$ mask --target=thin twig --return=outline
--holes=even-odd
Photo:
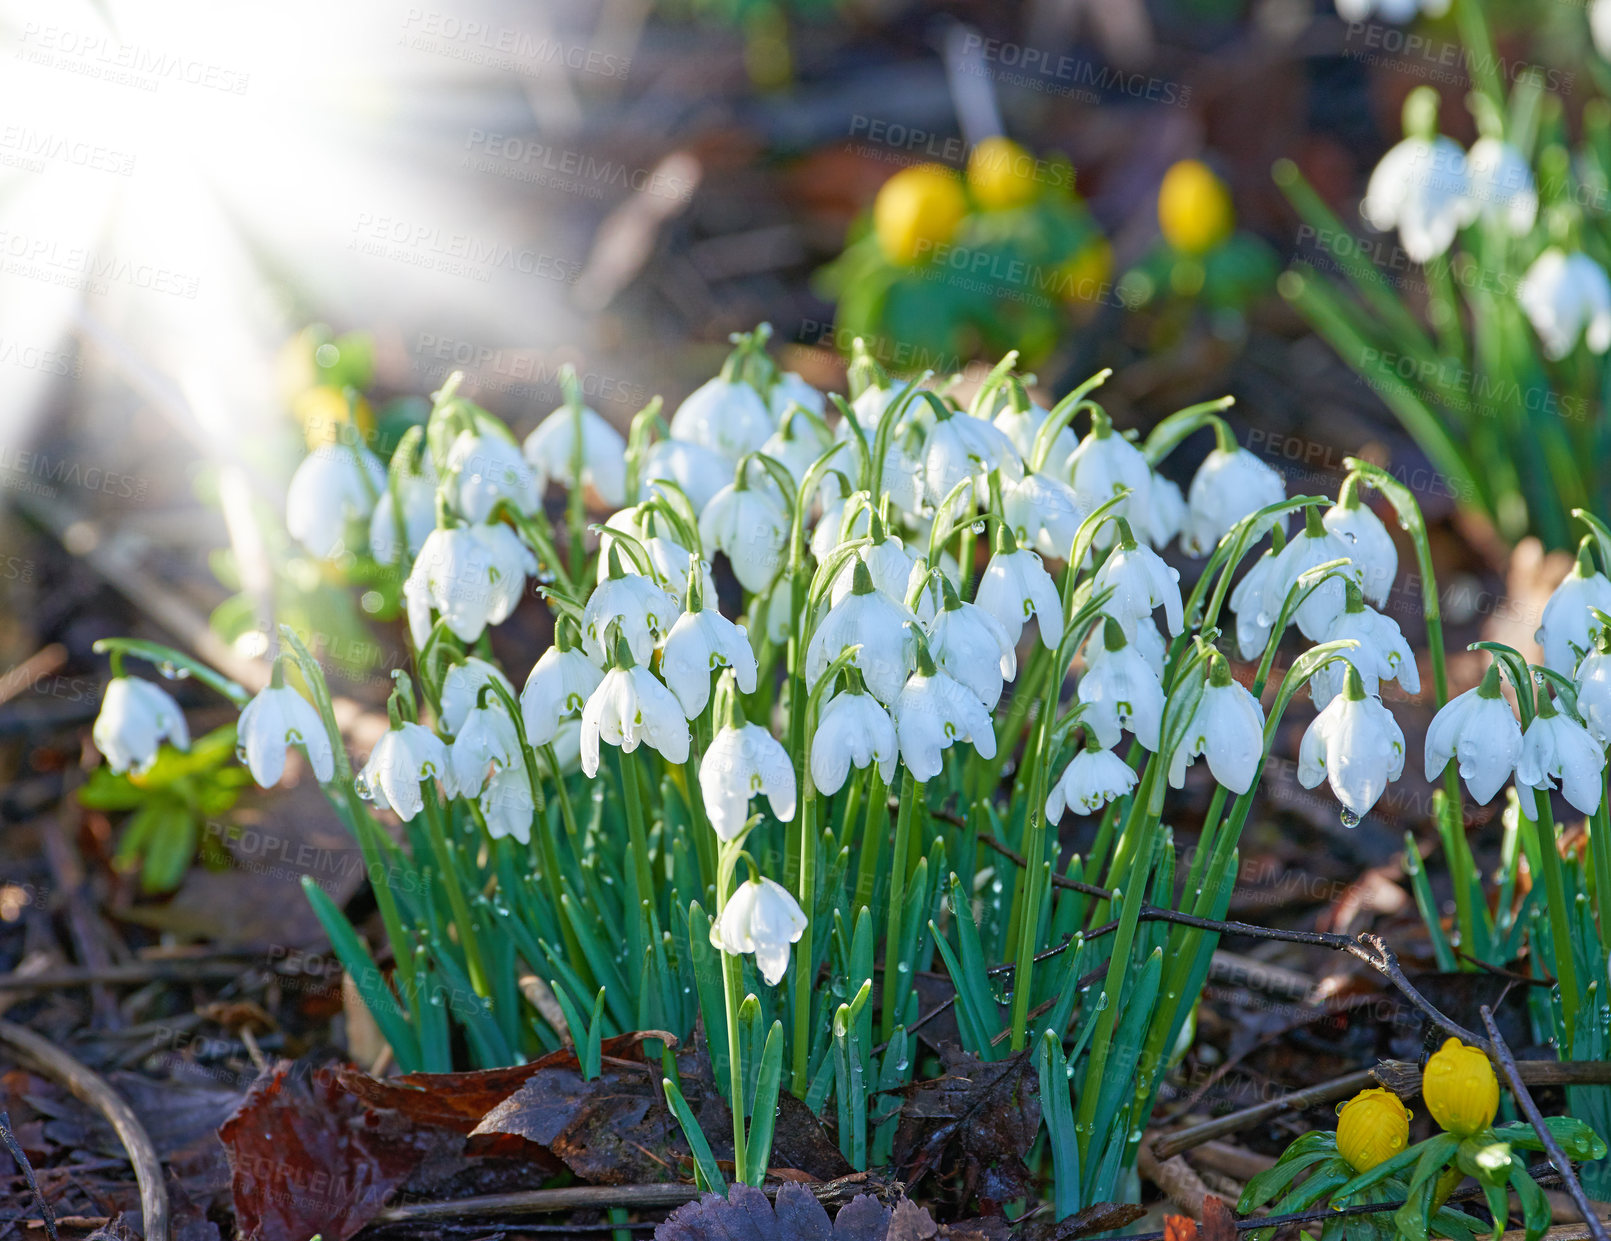
[[[1513,1055],[1504,1040],[1487,1005],[1481,1005],[1479,1011],[1491,1042],[1489,1053],[1499,1065],[1514,1098],[1537,1133],[1553,1166],[1561,1178],[1564,1188],[1581,1215],[1594,1241],[1611,1241],[1603,1221],[1599,1218],[1578,1179],[1570,1161],[1545,1123],[1544,1118],[1527,1090]]]
[[[32,1166],[13,1132],[8,1113],[0,1109],[0,1141],[16,1163],[28,1188],[38,1205],[49,1241],[58,1241],[54,1213],[39,1187]]]
[[[239,977],[255,958],[244,954],[234,961],[213,958],[200,960],[176,959],[126,962],[98,967],[71,967],[30,974],[19,972],[0,975],[0,990],[22,993],[69,989],[107,984],[145,984],[153,982],[191,982]]]
[[[12,1022],[0,1021],[0,1045],[9,1049],[17,1059],[57,1082],[102,1115],[112,1126],[127,1153],[138,1183],[145,1236],[152,1238],[169,1237],[169,1204],[159,1156],[145,1128],[128,1104],[105,1079],[48,1040]]]
[[[1360,1070],[1229,1114],[1179,1131],[1153,1144],[1154,1153],[1162,1160],[1201,1144],[1288,1112],[1300,1111],[1342,1098],[1370,1085],[1373,1079],[1370,1070]]]

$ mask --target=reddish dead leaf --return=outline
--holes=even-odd
[[[537,1062],[518,1066],[460,1073],[415,1073],[380,1080],[354,1070],[340,1070],[340,1085],[370,1106],[395,1110],[418,1124],[450,1129],[468,1136],[488,1112],[512,1094],[539,1068]]]
[[[1032,1181],[1023,1160],[1039,1129],[1038,1076],[1027,1052],[988,1064],[955,1046],[942,1049],[943,1077],[908,1086],[893,1150],[897,1168],[910,1186],[932,1171],[961,1173],[963,1202],[976,1195],[983,1202],[993,1204],[1028,1195]]]
[[[1197,1222],[1188,1216],[1171,1214],[1164,1217],[1164,1241],[1198,1241],[1198,1229]]]
[[[1236,1217],[1226,1202],[1214,1195],[1206,1195],[1203,1202],[1203,1216],[1198,1232],[1200,1241],[1237,1241]]]

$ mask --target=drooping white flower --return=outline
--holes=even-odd
[[[790,532],[790,517],[781,504],[768,492],[748,485],[741,473],[736,480],[719,490],[705,507],[699,518],[700,537],[704,545],[726,553],[739,583],[750,593],[760,593],[774,579],[786,560],[786,546]]]
[[[1525,159],[1515,147],[1497,138],[1484,136],[1467,151],[1466,160],[1471,195],[1483,217],[1502,224],[1513,237],[1525,237],[1532,229],[1537,215],[1538,197],[1531,170]]]
[[[1009,400],[993,418],[993,425],[1007,437],[1025,464],[1026,469],[1034,467],[1032,459],[1038,434],[1049,416],[1048,410],[1033,402],[1027,408],[1020,410]],[[1071,428],[1064,424],[1053,438],[1044,459],[1044,469],[1055,476],[1066,474],[1068,462],[1078,448],[1078,442]]]
[[[1588,17],[1592,42],[1601,59],[1611,60],[1611,0],[1590,0],[1588,8]]]
[[[730,955],[754,954],[757,967],[768,985],[775,986],[782,980],[789,964],[790,946],[801,938],[808,921],[794,897],[782,886],[767,878],[746,880],[729,898],[710,930],[711,945]]]
[[[885,709],[870,695],[857,686],[834,694],[820,710],[809,759],[813,784],[823,795],[833,795],[843,786],[851,766],[862,769],[875,762],[886,786],[893,779],[899,755],[898,741],[894,725]]]
[[[278,784],[283,775],[288,747],[301,745],[320,784],[328,784],[334,776],[334,759],[331,741],[317,710],[292,687],[281,684],[264,688],[242,709],[237,726],[237,751],[259,786],[268,788]]]
[[[1384,793],[1388,784],[1401,776],[1405,757],[1404,737],[1391,712],[1377,698],[1365,692],[1358,672],[1344,664],[1344,689],[1314,718],[1301,741],[1297,777],[1304,788],[1314,788],[1325,778],[1344,809],[1343,823],[1350,827],[1366,816]]]
[[[701,512],[715,494],[732,481],[734,462],[702,445],[675,439],[656,441],[644,456],[639,500],[648,494],[657,482],[672,483],[685,494],[696,512]]]
[[[626,444],[624,437],[600,414],[585,405],[578,409],[562,406],[549,414],[525,439],[522,450],[525,458],[543,477],[560,482],[564,487],[591,486],[606,504],[617,507],[625,502]],[[581,479],[574,477],[573,467],[578,454],[581,459]],[[580,446],[577,441],[580,422]]]
[[[760,393],[749,382],[717,376],[699,387],[680,405],[669,423],[672,438],[699,445],[727,459],[729,476],[734,464],[746,453],[759,450],[774,431],[774,419]]]
[[[783,416],[778,427],[761,448],[761,453],[784,465],[798,486],[802,483],[811,466],[832,448],[837,463],[848,464],[851,459],[850,449],[844,441],[836,444],[819,419],[792,410]]]
[[[1357,565],[1351,562],[1352,546],[1326,528],[1314,507],[1305,510],[1305,526],[1275,558],[1271,566],[1261,606],[1262,613],[1273,622],[1279,618],[1288,596],[1295,586],[1307,593],[1293,615],[1301,633],[1312,641],[1320,641],[1344,609],[1346,602],[1346,581],[1358,584],[1360,576]],[[1339,561],[1351,561],[1327,572],[1318,585],[1300,580],[1323,564]]]
[[[447,485],[455,510],[471,524],[485,522],[500,499],[508,499],[521,513],[531,513],[540,505],[544,483],[543,478],[523,456],[516,443],[497,434],[464,430],[458,435],[450,448],[446,466]]]
[[[1028,549],[1019,549],[1011,533],[998,526],[996,549],[980,580],[975,599],[977,605],[994,616],[1016,644],[1026,620],[1034,617],[1038,622],[1041,640],[1048,649],[1055,649],[1063,634],[1062,604],[1055,584],[1036,553]]]
[[[865,564],[857,560],[854,566],[855,577],[852,593],[829,609],[808,643],[805,669],[808,688],[814,687],[829,666],[848,646],[861,645],[852,662],[861,673],[871,694],[885,705],[895,702],[905,684],[915,648],[917,619],[908,609],[875,589]]]
[[[1179,573],[1149,547],[1139,546],[1127,523],[1120,520],[1119,544],[1102,563],[1093,580],[1093,593],[1098,594],[1111,589],[1112,593],[1105,610],[1133,634],[1135,621],[1151,617],[1155,608],[1163,607],[1169,635],[1179,635],[1183,626],[1183,605],[1179,583]]]
[[[496,770],[480,793],[478,803],[490,836],[495,839],[512,837],[522,845],[529,844],[535,809],[535,801],[529,777],[523,762]]]
[[[1543,610],[1540,626],[1535,635],[1544,652],[1546,665],[1565,676],[1571,677],[1580,658],[1591,649],[1594,630],[1598,628],[1590,609],[1611,612],[1611,581],[1595,569],[1590,551],[1590,540],[1586,539],[1571,570],[1552,594]]]
[[[913,572],[918,560],[898,537],[887,533],[883,523],[874,512],[868,519],[868,532],[872,540],[871,544],[858,549],[852,561],[846,563],[834,578],[829,594],[830,604],[837,604],[851,592],[855,577],[855,558],[865,564],[875,588],[897,602],[905,602]]]
[[[710,679],[712,672],[721,667],[732,668],[741,693],[749,694],[755,690],[758,671],[757,659],[744,628],[735,624],[713,608],[684,611],[673,625],[665,640],[661,660],[661,673],[667,685],[679,700],[688,719],[693,719],[702,713],[710,699]]]
[[[1130,637],[1131,643],[1160,682],[1163,677],[1168,644],[1152,618],[1146,617],[1134,621],[1134,632]]]
[[[948,581],[942,575],[943,605],[927,627],[928,647],[938,667],[975,694],[986,708],[993,709],[999,700],[1006,681],[1016,676],[1016,653],[1013,638],[993,615],[979,606],[960,601]]]
[[[616,639],[616,664],[607,672],[583,709],[580,745],[582,769],[590,779],[598,775],[601,740],[619,747],[624,755],[633,753],[643,741],[670,762],[679,765],[687,760],[690,740],[686,719],[679,701],[646,667],[635,663],[625,640]]]
[[[1238,652],[1243,660],[1255,659],[1266,647],[1277,616],[1264,612],[1264,598],[1276,563],[1277,549],[1272,547],[1265,550],[1244,575],[1230,594],[1230,605],[1236,617],[1235,631]]]
[[[463,662],[454,664],[445,674],[440,699],[440,723],[445,732],[455,735],[460,731],[469,714],[478,704],[482,689],[492,683],[499,684],[512,698],[515,692],[512,684],[497,666],[476,656],[468,656]],[[492,695],[491,701],[503,701],[496,695]]]
[[[928,661],[925,655],[891,708],[901,755],[914,780],[921,783],[939,776],[943,766],[943,752],[957,741],[970,741],[981,758],[992,759],[997,751],[991,715],[970,690]]]
[[[400,721],[383,734],[357,778],[355,786],[360,796],[372,801],[379,809],[392,809],[403,821],[411,821],[423,808],[422,781],[440,780],[450,795],[453,791],[448,752],[443,742],[429,729],[416,723]]]
[[[1130,792],[1137,784],[1137,775],[1133,769],[1109,749],[1087,746],[1068,765],[1061,776],[1048,793],[1045,810],[1048,823],[1059,823],[1067,808],[1086,815],[1094,814],[1108,803]]]
[[[796,777],[788,752],[766,729],[749,722],[724,725],[715,735],[699,763],[698,782],[711,826],[721,840],[731,841],[741,833],[748,818],[749,800],[764,793],[776,818],[786,824],[794,818],[797,798]]]
[[[1090,511],[1072,488],[1051,474],[1030,472],[1017,481],[1004,484],[1002,490],[1003,515],[1020,544],[1031,546],[1047,558],[1065,560],[1070,556],[1080,526]]]
[[[1279,473],[1248,450],[1219,445],[1209,453],[1193,478],[1188,491],[1188,509],[1181,537],[1182,549],[1192,556],[1207,556],[1230,529],[1248,515],[1286,499],[1285,485]],[[1264,531],[1254,531],[1255,538]]]
[[[678,601],[649,576],[633,573],[619,573],[616,565],[609,577],[595,588],[583,610],[582,625],[583,649],[599,664],[605,661],[611,625],[617,626],[630,647],[634,660],[647,664],[655,647],[664,641],[681,610]]]
[[[1485,806],[1509,777],[1521,754],[1523,742],[1522,731],[1508,703],[1501,697],[1498,664],[1492,664],[1478,687],[1456,696],[1437,712],[1427,731],[1425,749],[1425,771],[1428,782],[1436,782],[1452,758],[1458,758],[1459,773],[1474,801]]]
[[[1381,682],[1395,680],[1411,695],[1420,693],[1420,681],[1414,655],[1397,622],[1364,604],[1359,588],[1350,582],[1347,603],[1324,635],[1324,641],[1353,640],[1358,645],[1340,651],[1340,658],[1329,661],[1311,677],[1309,685],[1311,696],[1317,707],[1325,707],[1342,691],[1350,667],[1356,671],[1366,695],[1378,695]]]
[[[1432,17],[1441,16],[1448,11],[1450,0],[1335,0],[1338,14],[1345,22],[1356,23],[1363,22],[1374,13],[1384,20],[1400,24],[1410,22],[1421,11]]]
[[[1379,517],[1358,499],[1357,491],[1345,485],[1343,497],[1323,514],[1322,520],[1326,529],[1339,538],[1345,547],[1359,578],[1365,599],[1379,607],[1385,604],[1397,575],[1398,553],[1392,537]]]
[[[507,525],[467,526],[434,529],[426,539],[403,586],[410,627],[417,647],[423,647],[429,636],[431,611],[437,611],[460,641],[475,642],[489,625],[500,624],[510,616],[524,593],[526,577],[537,572],[537,560]]]
[[[458,796],[480,796],[490,774],[524,764],[517,732],[500,699],[494,700],[485,707],[473,707],[458,730],[449,750],[449,769],[452,789]]]
[[[1260,703],[1249,690],[1232,679],[1224,658],[1216,654],[1211,659],[1207,682],[1179,746],[1171,756],[1168,777],[1170,787],[1183,788],[1186,769],[1200,756],[1205,756],[1214,779],[1233,794],[1245,794],[1257,777],[1263,758],[1264,713]]]
[[[1086,648],[1087,668],[1076,685],[1076,695],[1085,708],[1082,719],[1102,746],[1110,748],[1119,742],[1121,731],[1128,729],[1149,752],[1158,748],[1165,699],[1159,679],[1137,647],[1126,639],[1121,624],[1110,617]]]
[[[519,700],[528,741],[535,748],[554,742],[563,720],[580,714],[603,678],[603,672],[581,651],[557,643],[544,652],[534,665],[520,694]]]
[[[160,743],[166,739],[179,750],[188,751],[190,744],[189,731],[182,711],[170,695],[152,682],[129,676],[116,676],[108,683],[92,732],[93,741],[113,772],[143,774],[155,763]]]
[[[900,394],[900,390],[891,386],[875,383],[862,390],[851,402],[851,408],[858,425],[870,436],[875,433],[884,413]]]
[[[409,557],[416,556],[436,524],[437,478],[427,454],[421,473],[407,473],[398,479],[396,493],[401,499],[402,527]],[[381,564],[391,564],[399,558],[398,527],[392,489],[389,485],[382,489],[370,519],[369,540],[371,555]]]
[[[1591,816],[1598,808],[1604,785],[1605,751],[1583,724],[1560,712],[1547,694],[1541,694],[1538,712],[1525,732],[1515,770],[1518,785],[1547,793],[1559,778],[1563,797],[1581,813]],[[1519,799],[1523,812],[1531,820],[1536,812],[1532,798],[1523,795]]]
[[[381,494],[386,490],[386,469],[376,457],[360,444],[326,443],[311,451],[300,463],[290,479],[286,496],[286,531],[312,555],[320,559],[332,559],[348,549],[349,524],[368,521]]]
[[[1611,654],[1594,648],[1578,662],[1576,673],[1577,707],[1591,735],[1603,745],[1611,742]]]
[[[647,556],[650,575],[672,595],[680,599],[687,595],[694,564],[692,552],[671,537],[656,532],[664,527],[658,514],[640,505],[619,510],[607,520],[601,533],[596,580],[603,583],[611,574],[610,548],[619,542],[609,532],[618,531],[636,540]],[[708,560],[699,560],[699,576],[705,597],[716,597],[717,586]],[[620,541],[619,560],[641,570],[636,551]]]
[[[798,404],[820,419],[826,410],[826,399],[823,393],[812,385],[796,372],[786,371],[778,375],[768,396],[768,405],[775,419],[781,419],[791,404]]]
[[[1603,355],[1611,346],[1611,279],[1600,265],[1582,251],[1568,255],[1557,246],[1546,249],[1526,272],[1517,290],[1517,298],[1541,340],[1546,356],[1554,361],[1565,357],[1576,345],[1581,335],[1592,352]]]
[[[924,496],[931,505],[938,505],[955,488],[964,481],[997,470],[1021,471],[1022,463],[1011,441],[990,422],[963,414],[937,416],[925,439],[923,451],[923,478]]]
[[[1424,264],[1447,251],[1459,230],[1474,220],[1478,206],[1471,196],[1465,153],[1449,138],[1408,136],[1388,151],[1371,174],[1360,212],[1370,227],[1382,232],[1396,228],[1405,252],[1413,261]]]
[[[1128,488],[1130,494],[1110,511],[1113,515],[1129,520],[1134,528],[1150,529],[1151,484],[1153,472],[1144,454],[1129,440],[1114,432],[1106,414],[1098,410],[1092,413],[1091,429],[1065,463],[1066,477],[1083,511],[1089,513]],[[1097,536],[1097,547],[1105,547],[1113,536],[1112,526],[1105,524]]]
[[[1142,534],[1155,549],[1161,550],[1182,533],[1187,515],[1187,502],[1179,486],[1171,480],[1155,472],[1150,483],[1150,514],[1144,533],[1139,526],[1136,531]]]

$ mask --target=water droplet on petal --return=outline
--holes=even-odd
[[[1340,814],[1340,819],[1344,827],[1351,829],[1357,827],[1360,821],[1360,817],[1349,809],[1343,808]]]

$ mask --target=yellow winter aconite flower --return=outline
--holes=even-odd
[[[292,412],[303,427],[306,442],[310,450],[328,444],[361,442],[374,429],[374,416],[368,401],[361,397],[350,403],[346,392],[329,385],[318,385],[299,393],[292,402]]]
[[[874,205],[874,228],[880,247],[887,258],[898,264],[913,264],[930,255],[934,247],[951,241],[966,212],[966,203],[960,179],[951,169],[935,164],[924,164],[898,172],[881,186]]]
[[[1427,1061],[1422,1080],[1422,1094],[1431,1115],[1445,1131],[1464,1138],[1490,1127],[1496,1113],[1499,1099],[1499,1086],[1491,1063],[1483,1052],[1452,1037]]]
[[[1027,205],[1038,196],[1039,186],[1036,175],[1037,161],[1025,148],[1005,137],[993,136],[978,143],[969,158],[966,175],[968,185],[978,203],[986,209],[1005,209]]]
[[[1113,264],[1112,245],[1104,238],[1099,236],[1088,242],[1059,268],[1059,290],[1068,301],[1097,302],[1108,296]]]
[[[1364,1090],[1339,1107],[1336,1137],[1339,1155],[1358,1172],[1365,1172],[1405,1149],[1408,1137],[1409,1111],[1395,1094],[1384,1088]]]
[[[1228,188],[1203,162],[1188,159],[1177,162],[1166,173],[1159,192],[1158,213],[1161,231],[1168,242],[1177,250],[1188,255],[1203,255],[1230,238],[1235,226],[1235,216]]]

